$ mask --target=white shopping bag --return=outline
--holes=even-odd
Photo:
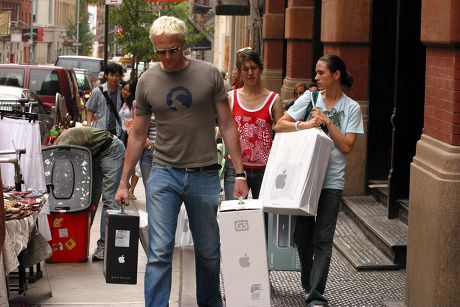
[[[292,132],[276,134],[267,164],[260,192],[259,198],[263,200],[264,207],[264,211],[279,214],[304,215],[316,215],[317,207],[331,151],[333,147],[333,142],[321,129],[313,128]]]
[[[188,217],[187,214],[186,209],[184,204],[182,204],[181,207],[178,217],[177,224],[175,239],[175,245],[180,246],[193,246],[193,240],[190,228],[189,227]]]
[[[138,209],[139,219],[139,237],[144,250],[147,256],[148,254],[148,215],[146,211]]]

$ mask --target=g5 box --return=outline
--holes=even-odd
[[[267,264],[266,244],[265,240],[264,219],[262,209],[263,205],[261,200],[254,199],[241,201],[236,200],[224,201],[221,203],[219,215],[219,224],[221,239],[222,267],[224,288],[225,288],[226,306],[236,306],[265,307],[270,306],[270,290],[269,275]]]
[[[124,211],[123,205],[121,211],[108,209],[106,219],[105,246],[104,269],[104,275],[107,283],[128,284],[137,284],[138,249],[139,227],[139,216],[137,211]]]

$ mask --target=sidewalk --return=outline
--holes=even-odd
[[[103,273],[103,261],[92,262],[91,257],[96,246],[96,242],[99,237],[100,215],[102,205],[100,205],[91,229],[90,237],[89,260],[84,263],[46,263],[42,265],[43,277],[34,283],[29,283],[27,292],[25,296],[19,296],[14,292],[10,293],[10,306],[84,306],[88,307],[105,306],[119,307],[124,306],[140,307],[144,305],[144,276],[147,257],[139,241],[138,262],[138,276],[136,285],[106,284]],[[180,249],[176,248],[174,253],[173,274],[173,282],[170,303],[171,307],[179,307],[180,273]],[[145,211],[145,199],[143,183],[140,181],[136,188],[135,194],[138,199],[134,202],[134,206]],[[47,273],[52,289],[52,297],[47,277]],[[134,210],[132,203],[126,210]]]
[[[44,264],[44,277],[29,285],[25,296],[19,298],[16,293],[11,293],[10,306],[84,306],[88,307],[107,306],[130,306],[137,307],[144,306],[144,297],[143,292],[146,255],[139,243],[138,276],[138,285],[128,285],[106,284],[103,274],[103,261],[91,262],[91,256],[99,236],[100,213],[99,207],[91,232],[89,261],[85,263]],[[356,271],[352,265],[334,248],[325,296],[329,299],[331,307],[340,306],[377,306],[400,307],[405,296],[405,270],[395,271]],[[172,289],[169,306],[174,307],[188,307],[197,306],[195,294],[195,268],[193,247],[176,248],[174,252]],[[271,306],[278,307],[289,307],[304,306],[305,294],[300,285],[300,273],[287,271],[271,271],[270,275],[271,285]],[[136,188],[136,195],[138,199],[133,204],[139,209],[145,210],[145,199],[143,186],[141,181]],[[51,297],[47,276],[48,273],[53,293]]]

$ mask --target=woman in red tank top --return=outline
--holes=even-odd
[[[273,136],[273,132],[272,128],[283,114],[282,102],[279,95],[263,87],[261,77],[263,70],[263,65],[257,52],[251,48],[245,48],[237,52],[237,68],[240,74],[240,78],[243,82],[243,87],[229,92],[229,99],[235,124],[239,132],[240,138],[241,149],[246,176],[240,174],[236,174],[232,164],[230,155],[227,157],[226,168],[224,180],[225,199],[234,199],[233,194],[233,188],[235,180],[246,180],[250,189],[254,199],[258,198],[266,165],[271,147]]]

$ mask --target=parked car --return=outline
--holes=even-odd
[[[21,100],[32,106],[28,107],[24,107],[24,111],[34,113],[38,115],[42,144],[44,143],[49,134],[49,132],[55,122],[55,114],[53,108],[45,105],[42,102],[36,95],[27,89],[13,86],[6,86],[0,85],[0,110],[12,111],[15,110],[21,111]]]
[[[91,94],[94,84],[91,75],[89,71],[85,69],[80,69],[76,68],[74,69],[77,81],[80,94],[80,96],[84,99],[85,103],[89,98]]]
[[[10,85],[29,89],[32,93],[36,94],[43,104],[51,107],[55,106],[56,94],[59,93],[64,97],[66,107],[69,114],[73,120],[80,121],[81,99],[79,93],[77,80],[73,69],[61,67],[46,65],[14,64],[0,64],[0,85]]]
[[[97,79],[99,71],[104,71],[104,60],[96,57],[82,56],[64,55],[60,55],[57,59],[55,63],[56,66],[66,67],[71,68],[75,68],[86,69],[91,73],[94,83]]]

